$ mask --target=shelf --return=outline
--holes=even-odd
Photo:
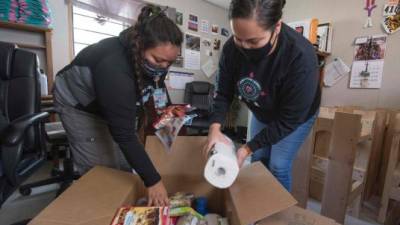
[[[15,43],[18,47],[22,48],[37,49],[45,49],[47,48],[43,45],[26,44],[23,43]]]
[[[49,32],[53,30],[50,28],[41,27],[37,26],[22,24],[11,22],[0,21],[0,27],[6,28],[19,30],[26,31],[36,32],[38,33]]]
[[[45,53],[46,65],[46,73],[48,80],[48,89],[51,90],[53,83],[53,64],[52,41],[52,28],[49,28],[32,25],[21,24],[12,22],[0,21],[0,28],[12,30],[22,31],[35,33],[39,35],[43,36],[43,43],[38,44],[22,43],[15,43],[18,47],[28,49],[34,49],[43,51]]]

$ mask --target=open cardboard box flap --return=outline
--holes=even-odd
[[[301,208],[296,206],[294,206],[283,211],[266,218],[257,223],[259,225],[301,225],[338,225],[335,220],[320,215],[314,212],[307,210]]]
[[[30,225],[70,225],[109,224],[118,208],[124,205],[132,205],[136,200],[144,195],[143,185],[139,177],[130,173],[102,167],[95,167],[75,183],[55,200],[32,221]],[[147,137],[146,149],[154,164],[162,176],[165,185],[170,193],[178,191],[192,191],[197,194],[203,194],[210,197],[210,202],[214,199],[219,199],[219,192],[203,179],[203,172],[206,161],[200,152],[206,141],[206,137],[177,137],[171,152],[167,152],[156,137]],[[235,217],[241,225],[247,225],[258,221],[289,208],[297,203],[294,199],[277,181],[261,163],[255,163],[241,170],[238,178],[229,190],[221,191],[228,195],[231,200]],[[216,211],[225,204],[221,203],[215,206]]]
[[[77,181],[57,198],[48,206],[35,218],[28,225],[91,225],[98,224],[109,225],[117,209],[124,205],[130,205],[137,196],[136,191],[134,187],[141,182],[138,177],[129,173],[103,167],[95,167]]]

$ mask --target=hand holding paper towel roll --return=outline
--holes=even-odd
[[[236,179],[239,172],[239,167],[237,162],[237,158],[234,144],[230,139],[226,137],[229,141],[229,145],[221,142],[217,142],[212,149],[204,170],[204,176],[209,183],[218,188],[227,188],[231,186]]]

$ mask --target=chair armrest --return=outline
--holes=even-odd
[[[22,139],[25,133],[25,131],[33,125],[37,123],[42,122],[47,118],[49,117],[49,113],[47,112],[39,112],[41,113],[37,113],[23,116],[16,119],[10,123],[4,131],[2,137],[2,142],[7,145],[14,145],[19,143]]]

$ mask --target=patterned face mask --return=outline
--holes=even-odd
[[[142,66],[145,72],[149,77],[154,78],[159,78],[163,76],[166,76],[168,72],[169,68],[170,67],[164,68],[157,67],[153,65],[146,59],[144,59]]]

